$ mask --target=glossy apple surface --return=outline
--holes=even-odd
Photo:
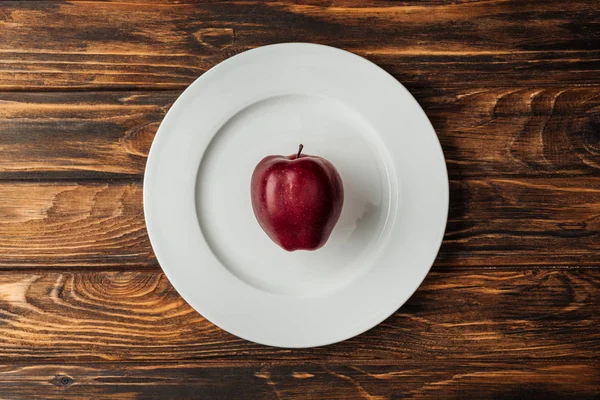
[[[253,173],[251,181],[251,197],[253,210],[260,225],[273,241],[287,251],[319,249],[326,243],[340,216],[343,205],[343,185],[340,175],[331,162],[321,157],[302,154],[302,144],[298,153],[288,156],[275,155],[266,157],[259,162]]]

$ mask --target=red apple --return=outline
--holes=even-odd
[[[341,214],[343,203],[343,187],[341,177],[333,165],[326,159],[316,156],[301,154],[303,148],[301,144],[298,153],[288,156],[267,156],[258,163],[251,178],[251,197],[254,213],[261,227],[273,241],[287,251],[301,250],[315,250],[321,248],[328,239]]]

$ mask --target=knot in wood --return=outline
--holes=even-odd
[[[51,383],[59,387],[67,387],[73,384],[74,382],[73,378],[70,377],[65,375],[57,375],[52,379]]]

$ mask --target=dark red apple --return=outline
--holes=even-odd
[[[253,173],[251,181],[251,197],[254,213],[261,227],[273,241],[287,251],[301,250],[315,250],[321,248],[328,239],[341,214],[343,203],[343,187],[341,177],[333,165],[326,159],[316,156],[301,154],[303,147],[301,144],[298,153],[288,156],[267,156],[259,162]]]

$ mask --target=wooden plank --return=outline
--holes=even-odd
[[[146,232],[143,213],[141,185],[122,183],[117,184],[99,183],[87,185],[71,184],[35,184],[7,183],[0,185],[0,238],[0,266],[7,269],[17,267],[70,267],[74,266],[117,267],[123,268],[157,266]]]
[[[74,92],[70,93],[0,93],[0,146],[2,153],[0,160],[0,179],[84,179],[89,178],[102,179],[118,177],[132,178],[142,178],[147,154],[159,124],[168,109],[180,92],[158,92],[138,94],[134,92]]]
[[[577,265],[600,266],[600,178],[590,177],[585,179],[555,178],[539,178],[517,179],[498,178],[451,181],[451,203],[446,236],[435,265],[439,267],[460,266],[494,266]],[[0,269],[20,268],[79,267],[122,269],[157,267],[145,228],[142,200],[142,186],[137,182],[95,183],[43,183],[3,182],[0,186]]]
[[[326,7],[348,7],[361,9],[364,8],[399,6],[397,0],[289,0],[284,3],[298,6],[298,5]],[[69,3],[74,3],[81,2],[85,3],[94,2],[111,2],[133,4],[138,4],[173,5],[214,3],[216,0],[129,0],[125,1],[121,0],[70,0]],[[404,0],[401,5],[408,6],[435,6],[474,2],[479,2],[482,0]],[[276,3],[280,0],[241,0],[240,2],[248,3],[252,4],[257,3]],[[23,0],[21,1],[40,2],[47,2],[50,0]],[[18,0],[1,0],[6,2],[11,1],[20,1]],[[217,1],[224,2],[222,0]]]
[[[508,176],[549,176],[600,175],[600,149],[597,132],[600,115],[600,86],[587,87],[456,89],[433,89],[413,90],[413,94],[422,105],[434,125],[444,150],[451,177]],[[142,178],[148,150],[162,118],[180,91],[162,92],[136,92],[0,93],[0,179],[85,179]]]
[[[0,391],[7,398],[46,399],[117,399],[153,399],[162,400],[172,398],[242,399],[368,399],[377,400],[401,398],[406,399],[436,398],[451,399],[479,398],[510,399],[539,398],[556,399],[561,398],[596,399],[600,388],[600,365],[579,362],[527,363],[473,363],[422,362],[404,362],[399,365],[345,365],[315,364],[252,366],[215,366],[197,363],[117,364],[86,364],[12,365],[0,366]]]
[[[359,1],[255,2],[210,2],[191,4],[154,4],[115,2],[4,1],[0,3],[0,90],[119,89],[142,88],[182,89],[209,68],[230,55],[249,48],[273,43],[302,41],[327,44],[354,51],[380,64],[411,88],[435,87],[514,86],[525,83],[538,86],[600,83],[600,40],[594,33],[600,17],[600,4],[586,0],[529,2],[511,0],[464,2],[435,1],[402,3],[371,1],[361,5]]]
[[[506,179],[490,179],[451,181],[450,209],[445,238],[435,265],[460,265],[464,266],[554,264],[569,265],[588,264],[598,266],[600,262],[600,178],[567,179]]]
[[[565,87],[547,88],[499,88],[487,90],[475,89],[456,91],[416,92],[415,96],[423,105],[436,130],[445,154],[450,175],[456,177],[502,175],[550,176],[589,174],[598,176],[600,165],[600,145],[597,126],[600,119],[600,87],[577,88]]]
[[[296,364],[305,362],[356,363],[392,362],[401,365],[407,360],[435,363],[443,360],[456,362],[481,360],[509,362],[544,360],[549,367],[559,360],[577,360],[600,361],[600,333],[597,328],[600,314],[600,271],[593,269],[542,269],[527,271],[455,271],[430,273],[421,287],[401,309],[380,325],[354,339],[326,347],[310,349],[277,349],[248,342],[226,333],[205,320],[180,298],[161,272],[61,272],[9,273],[0,276],[0,363],[24,362],[37,364],[43,362],[62,363],[67,355],[72,362],[118,361],[149,362],[203,360],[262,363],[272,361]]]

